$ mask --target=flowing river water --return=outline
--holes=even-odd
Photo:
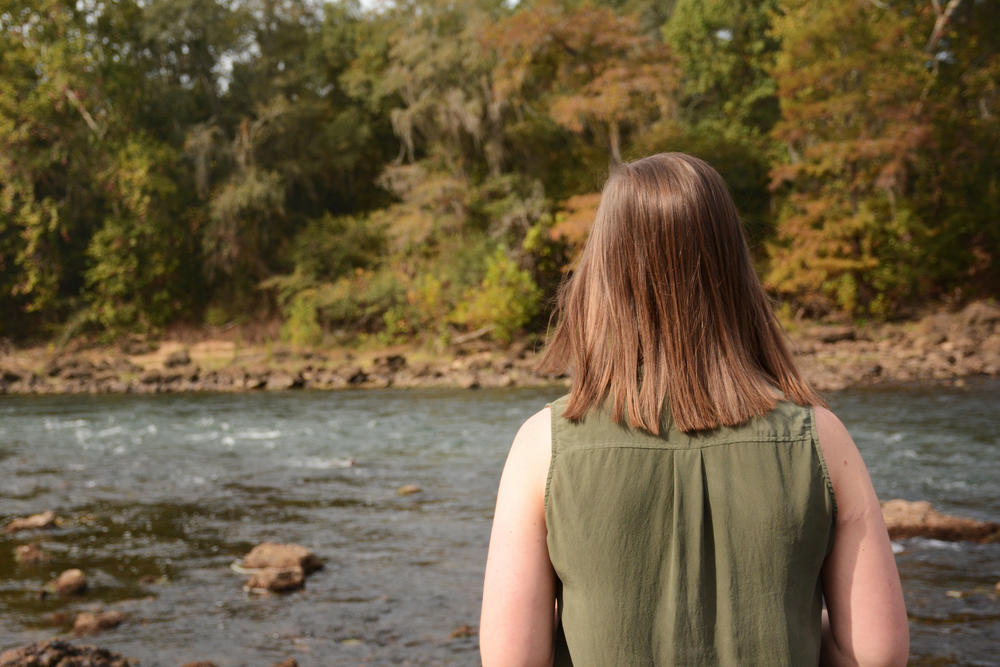
[[[476,629],[482,576],[497,482],[508,445],[521,421],[563,391],[555,388],[507,390],[382,390],[322,393],[0,398],[0,521],[53,508],[63,522],[47,532],[0,534],[0,650],[67,633],[74,613],[101,605],[125,612],[124,624],[89,640],[153,666],[208,659],[219,665],[267,665],[292,656],[302,665],[478,665]],[[830,401],[858,442],[881,498],[927,499],[944,512],[1000,521],[1000,382],[983,380],[961,388],[919,388],[838,392]],[[913,665],[1000,665],[1000,601],[994,587],[1000,579],[1000,544],[971,544],[912,539],[895,543],[911,621]],[[242,592],[243,579],[229,567],[255,544],[266,540],[306,544],[327,562],[300,593],[259,597]],[[80,599],[38,598],[44,582],[71,566],[85,570],[91,586]],[[36,567],[14,563],[13,548],[29,541],[39,541],[52,559]],[[401,497],[396,490],[411,483],[422,491]]]

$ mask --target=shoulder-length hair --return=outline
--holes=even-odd
[[[824,405],[817,393],[800,377],[770,303],[755,272],[735,205],[722,177],[704,161],[686,154],[665,152],[616,167],[605,184],[593,226],[576,269],[560,290],[556,312],[557,323],[539,365],[546,372],[571,372],[570,396],[563,416],[576,422],[607,401],[614,421],[660,434],[662,410],[667,404],[676,427],[686,432],[738,425],[774,409],[779,391],[799,405]]]

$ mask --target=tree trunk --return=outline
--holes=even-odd
[[[610,155],[612,160],[612,164],[616,166],[621,164],[622,162],[620,147],[620,130],[618,122],[613,120],[609,124],[609,133]]]

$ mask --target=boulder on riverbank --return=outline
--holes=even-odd
[[[900,499],[894,499],[882,503],[882,513],[891,539],[900,539],[914,537],[920,537],[951,541],[991,542],[1000,540],[1000,524],[941,514],[925,501],[912,502]]]
[[[135,667],[139,662],[108,650],[88,645],[74,645],[68,642],[56,640],[48,640],[8,650],[0,654],[0,667]]]
[[[791,336],[797,362],[806,378],[821,391],[889,383],[928,382],[955,382],[968,376],[1000,376],[1000,305],[990,301],[972,302],[960,311],[939,310],[914,321],[902,323],[874,323],[863,326],[846,325],[833,326],[804,323],[794,327]]]
[[[191,364],[191,359],[187,351],[188,350],[180,349],[167,354],[163,361],[163,366],[166,368],[175,368],[181,366],[185,366]]]

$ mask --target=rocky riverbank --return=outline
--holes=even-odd
[[[268,344],[245,345],[236,340],[211,339],[190,341],[169,340],[152,343],[127,343],[113,347],[81,347],[57,353],[43,347],[17,349],[9,345],[0,352],[0,394],[35,394],[217,392],[404,387],[460,387],[465,388],[527,386],[563,382],[567,379],[537,373],[538,350],[522,341],[503,347],[481,340],[468,340],[433,353],[420,349],[399,347],[365,351],[336,349],[292,350]],[[788,329],[796,356],[805,376],[822,391],[881,384],[924,382],[959,383],[972,376],[1000,377],[1000,304],[981,300],[954,312],[942,310],[910,322],[859,326],[793,322]]]
[[[912,383],[961,383],[968,377],[1000,377],[1000,304],[981,300],[954,312],[941,310],[911,322],[854,326],[828,326],[809,324],[793,329],[790,334],[797,360],[803,373],[821,392],[857,386]]]

